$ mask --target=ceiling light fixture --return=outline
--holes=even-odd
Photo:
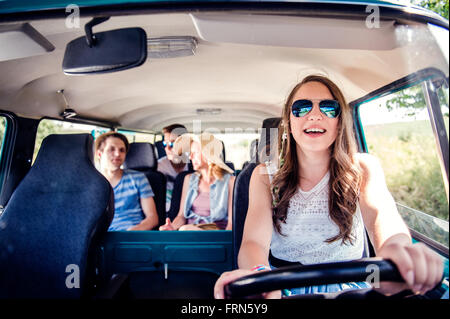
[[[220,108],[200,108],[195,110],[198,115],[218,115],[222,113],[222,109]]]
[[[195,37],[187,36],[166,36],[168,37],[152,38],[147,39],[148,58],[172,58],[190,56],[194,55],[196,50],[197,44],[197,40]]]

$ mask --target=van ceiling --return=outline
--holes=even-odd
[[[192,130],[192,125],[200,120],[202,129],[213,127],[222,130],[226,128],[259,128],[264,118],[280,116],[284,101],[292,87],[305,76],[312,73],[326,74],[343,88],[347,100],[351,101],[406,75],[426,67],[434,67],[449,71],[433,42],[425,37],[402,44],[400,36],[414,26],[396,26],[390,21],[383,22],[383,32],[378,32],[371,43],[367,42],[368,31],[363,24],[341,19],[327,20],[324,28],[311,35],[311,43],[307,42],[309,33],[324,20],[288,17],[224,15],[219,13],[203,14],[177,13],[114,17],[94,28],[94,33],[113,29],[138,26],[144,28],[149,38],[172,36],[192,36],[197,38],[198,46],[194,56],[163,59],[148,59],[141,67],[115,73],[84,76],[70,76],[63,74],[61,66],[66,44],[73,39],[84,35],[83,25],[91,19],[81,18],[80,28],[67,28],[65,19],[30,22],[56,49],[33,57],[13,59],[0,62],[0,109],[11,111],[22,116],[38,118],[45,116],[59,118],[66,105],[58,92],[62,88],[69,104],[81,116],[119,123],[122,128],[158,131],[167,124],[182,123]],[[343,31],[342,39],[352,39],[346,43],[335,41],[336,47],[330,47],[330,41],[317,41],[330,30]],[[295,30],[303,30],[302,41],[294,40],[290,45],[288,39],[296,36]],[[424,46],[432,55],[410,49],[418,43]],[[279,41],[274,30],[290,32]],[[198,109],[215,109],[217,112],[198,112]],[[356,47],[370,44],[370,50]],[[414,63],[410,63],[410,54],[414,55]]]

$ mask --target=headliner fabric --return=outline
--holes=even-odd
[[[88,134],[73,134],[69,135],[51,135],[44,139],[39,153],[33,166],[14,192],[0,220],[0,298],[80,298],[87,289],[85,284],[87,279],[88,255],[93,251],[91,245],[105,233],[112,219],[114,210],[112,189],[109,183],[95,168],[92,162],[92,137]],[[75,274],[71,265],[76,265],[79,269],[80,288],[69,289],[66,284],[69,275]]]

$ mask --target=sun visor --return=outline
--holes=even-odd
[[[396,39],[394,21],[379,21],[375,24],[370,21],[333,18],[320,18],[284,16],[230,14],[210,13],[194,13],[191,17],[199,35],[202,39],[211,42],[220,42],[277,46],[307,48],[340,49],[383,50],[391,50],[398,46]]]
[[[3,61],[28,57],[44,54],[44,53],[53,51],[56,48],[41,34],[28,23],[23,23],[19,24],[0,25],[0,61]]]

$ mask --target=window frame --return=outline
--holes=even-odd
[[[449,80],[442,71],[434,68],[427,68],[414,73],[400,79],[378,89],[350,103],[349,104],[353,111],[354,127],[355,135],[360,152],[368,153],[368,148],[360,115],[360,106],[368,102],[417,85],[422,85],[430,122],[432,127],[433,134],[436,140],[436,148],[444,185],[447,197],[447,202],[449,202],[449,174],[448,170],[449,156],[449,142],[438,96],[434,90],[433,81],[439,80],[444,81],[443,85],[449,86]],[[449,251],[447,247],[413,229],[408,227],[413,238],[426,244],[431,248],[447,258],[449,257]]]
[[[358,143],[359,151],[367,153],[368,149],[364,133],[359,111],[360,106],[366,102],[380,98],[416,85],[423,83],[431,83],[432,80],[443,80],[448,87],[450,82],[443,72],[434,68],[428,68],[409,75],[372,92],[365,96],[350,103],[350,106],[353,110],[354,125],[355,135]],[[449,163],[449,144],[442,113],[441,108],[437,94],[431,90],[431,86],[427,84],[427,90],[424,90],[424,93],[430,120],[434,135],[437,140],[436,148],[442,172],[446,172],[446,176],[442,175],[447,197],[449,201],[449,173],[448,169]],[[442,132],[443,128],[443,135],[436,132]],[[427,93],[430,95],[427,100]]]
[[[0,197],[2,197],[3,192],[4,188],[11,166],[12,161],[15,142],[17,134],[18,125],[17,122],[16,115],[10,112],[4,111],[0,111],[0,116],[4,117],[6,121],[5,129],[1,147],[0,160]],[[3,205],[0,205],[0,214],[3,209]]]

